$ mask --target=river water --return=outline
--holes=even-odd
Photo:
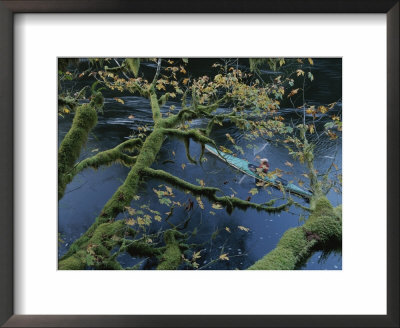
[[[194,197],[176,190],[173,200],[185,203],[190,198],[194,203],[194,208],[189,213],[183,208],[175,208],[174,214],[168,221],[176,225],[190,218],[182,232],[187,232],[192,234],[187,243],[200,245],[193,250],[200,252],[199,269],[245,269],[273,249],[286,230],[304,224],[300,218],[303,210],[293,207],[288,211],[275,214],[270,214],[249,209],[247,211],[235,210],[230,215],[224,210],[213,209],[206,199],[203,199],[204,210],[199,207]],[[62,240],[59,244],[59,256],[64,255],[71,243],[87,230],[101,211],[106,202],[123,182],[130,169],[118,164],[95,171],[90,168],[82,172],[68,185],[64,196],[59,202],[58,231]],[[218,187],[227,195],[235,194],[239,198],[245,199],[251,195],[248,191],[255,187],[254,180],[237,171],[210,154],[205,155],[207,159],[202,165],[194,165],[187,160],[183,143],[177,139],[167,138],[152,168],[162,169],[195,184],[201,179],[208,186]],[[99,115],[98,123],[89,136],[86,148],[82,150],[80,160],[115,146],[137,132],[137,128],[146,124],[150,126],[152,122],[151,111],[148,101],[140,97],[126,95],[120,97],[125,103],[121,104],[110,98],[105,99],[104,113]],[[289,180],[300,178],[307,184],[307,179],[301,177],[306,171],[305,166],[293,160],[282,146],[262,140],[250,143],[257,145],[257,149],[250,149],[242,132],[229,124],[213,128],[212,136],[217,144],[232,148],[225,135],[228,132],[244,150],[245,154],[241,156],[251,162],[257,163],[255,156],[268,157],[272,169],[279,168],[285,172],[283,177]],[[315,81],[305,92],[306,102],[317,105],[339,101],[331,113],[341,113],[341,59],[315,59],[313,70]],[[322,132],[325,121],[322,119],[317,122],[317,132],[312,141],[316,144],[315,155],[315,168],[322,173],[334,162],[339,169],[332,174],[341,173],[342,161],[341,136],[336,140],[331,140]],[[317,252],[305,263],[297,268],[305,270],[340,270],[342,266],[342,251],[337,249],[327,253]],[[153,189],[163,182],[150,180],[141,185],[140,200],[132,202],[131,206],[136,208],[144,203],[159,211],[164,218],[170,207],[159,203]],[[127,267],[140,263],[140,268],[154,268],[154,264],[148,259],[131,257],[123,254],[118,259],[123,266]],[[252,197],[251,201],[260,203],[282,196],[278,190],[269,189],[269,193],[262,190]],[[72,116],[59,119],[58,137],[60,142],[70,128]],[[301,119],[292,108],[281,108],[280,113],[286,120],[296,122]],[[332,189],[327,196],[333,205],[341,204],[341,193]],[[147,232],[153,233],[171,226],[167,223],[154,221]],[[190,148],[192,156],[198,157],[200,153],[200,146],[192,141]],[[228,254],[229,261],[215,261],[221,253]],[[165,113],[171,104],[179,108],[179,103],[169,102],[161,109]],[[204,122],[197,120],[192,122],[193,126],[203,126]],[[285,165],[286,160],[294,164],[292,168]],[[295,200],[306,206],[306,202],[300,198]],[[239,226],[246,227],[248,231],[240,230]]]

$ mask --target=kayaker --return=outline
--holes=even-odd
[[[259,173],[266,174],[268,173],[270,167],[269,162],[267,158],[262,158],[261,160],[260,158],[260,163],[258,167],[257,166],[252,164],[248,164],[248,168],[253,172],[259,175]],[[258,181],[257,177],[256,179],[255,177],[255,183],[259,182]]]
[[[270,166],[269,167],[269,162],[267,158],[263,158],[261,159],[260,160],[260,164],[258,168],[261,169],[262,169],[263,174],[264,173],[268,173],[269,168]]]

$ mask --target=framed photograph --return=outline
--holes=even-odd
[[[73,1],[0,1],[1,40],[1,139],[3,154],[0,160],[2,214],[0,222],[1,275],[0,321],[5,327],[26,326],[246,326],[286,327],[313,326],[398,327],[398,228],[399,114],[398,89],[399,1],[300,2],[290,1],[243,2],[188,4],[182,1],[157,2],[95,1],[86,4]]]

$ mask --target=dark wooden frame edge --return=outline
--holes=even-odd
[[[57,1],[45,0],[0,0],[0,62],[2,71],[0,75],[0,148],[2,152],[0,160],[0,323],[5,327],[385,327],[399,327],[399,154],[399,24],[399,0],[393,0],[262,0],[205,0],[201,1],[171,0],[134,1],[124,0],[61,0]],[[342,316],[324,315],[282,316],[275,315],[237,316],[215,315],[194,316],[180,315],[163,316],[157,315],[146,316],[136,315],[105,316],[75,315],[14,315],[13,278],[13,216],[14,200],[13,177],[14,130],[13,109],[13,21],[15,13],[56,13],[64,13],[202,13],[386,13],[387,17],[387,242],[387,315],[374,315],[362,316],[354,315]]]

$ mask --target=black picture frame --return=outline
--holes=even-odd
[[[71,0],[40,0],[36,1],[0,0],[0,62],[1,66],[0,83],[0,221],[0,323],[6,327],[181,327],[332,327],[399,327],[399,170],[399,6],[398,0],[238,0],[206,0],[198,1],[176,0],[154,0],[150,1],[106,0],[81,1]],[[181,315],[162,316],[154,315],[147,316],[125,315],[112,316],[66,315],[14,315],[13,280],[13,208],[19,205],[14,203],[13,175],[13,132],[13,22],[15,13],[123,13],[292,13],[385,13],[387,17],[387,243],[387,315],[326,315],[301,315],[283,316],[277,315],[231,316],[219,315],[207,316],[199,315],[193,316]]]

